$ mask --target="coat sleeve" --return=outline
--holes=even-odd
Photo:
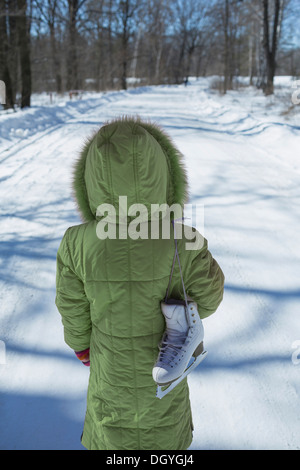
[[[56,290],[56,296],[55,303],[61,315],[64,329],[64,337],[65,341],[69,347],[76,351],[81,351],[87,349],[90,345],[91,325],[90,308],[90,304],[86,296],[83,283],[81,279],[75,273],[68,245],[68,229],[61,242],[57,255]]]
[[[215,312],[223,299],[224,285],[224,275],[220,267],[217,262],[212,256],[208,248],[207,240],[203,239],[202,247],[198,250],[191,250],[191,255],[186,277],[185,285],[188,296],[194,300],[198,306],[198,310],[202,320]]]

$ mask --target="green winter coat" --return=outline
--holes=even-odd
[[[87,408],[82,443],[88,450],[186,450],[191,444],[193,427],[189,397],[189,391],[186,379],[160,401],[156,396],[156,385],[152,378],[152,369],[158,354],[158,346],[165,328],[164,318],[160,309],[160,303],[165,296],[174,254],[173,230],[171,225],[170,237],[142,238],[123,235],[138,214],[125,216],[119,208],[119,196],[127,196],[127,207],[139,202],[149,208],[151,204],[185,204],[187,196],[187,182],[179,151],[158,126],[132,118],[123,118],[104,126],[86,142],[75,167],[74,178],[74,189],[83,224],[69,228],[64,235],[57,256],[57,289],[56,304],[62,317],[65,341],[76,352],[90,347],[90,375],[87,400]],[[207,241],[198,250],[187,250],[184,237],[177,242],[187,294],[196,302],[202,319],[214,313],[223,298],[224,274],[207,249]],[[170,297],[181,299],[183,294],[177,265],[174,273]],[[154,217],[162,223],[166,213],[162,212],[148,217],[143,214],[141,226],[150,228]],[[113,214],[96,209],[102,203],[112,204],[119,218],[114,225]],[[99,236],[99,224],[105,221],[107,230],[116,229],[117,237]]]

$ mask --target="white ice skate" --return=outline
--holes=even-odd
[[[203,347],[204,331],[202,323],[195,302],[173,301],[169,301],[169,303],[161,302],[161,309],[166,321],[166,329],[160,345],[160,350],[158,358],[152,372],[153,378],[157,385],[157,391],[156,396],[161,399],[172,390],[196,367],[200,364],[207,354]]]

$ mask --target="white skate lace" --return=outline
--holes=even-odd
[[[164,363],[165,364],[170,364],[177,355],[181,352],[186,339],[186,335],[183,336],[182,333],[179,334],[175,332],[173,333],[172,334],[172,343],[168,338],[168,334],[164,337],[161,344],[160,353],[160,362]]]

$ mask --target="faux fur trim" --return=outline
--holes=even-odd
[[[88,137],[86,139],[81,150],[78,158],[74,165],[73,176],[73,195],[76,202],[79,213],[83,222],[88,222],[96,219],[90,208],[89,204],[87,191],[84,177],[86,161],[90,145],[100,130],[95,131]]]
[[[183,161],[183,156],[166,132],[157,124],[153,122],[143,120],[138,116],[123,116],[105,123],[104,126],[119,122],[125,122],[132,123],[133,126],[138,125],[144,128],[159,144],[165,154],[167,163],[169,168],[171,184],[169,198],[167,202],[169,205],[176,204],[184,205],[188,200],[188,188],[187,175]],[[83,222],[87,222],[95,220],[95,216],[90,209],[84,175],[87,156],[90,146],[102,128],[93,131],[91,135],[85,139],[82,149],[80,150],[79,157],[75,163],[73,175],[73,185],[72,183],[74,197],[77,203],[77,206]]]

